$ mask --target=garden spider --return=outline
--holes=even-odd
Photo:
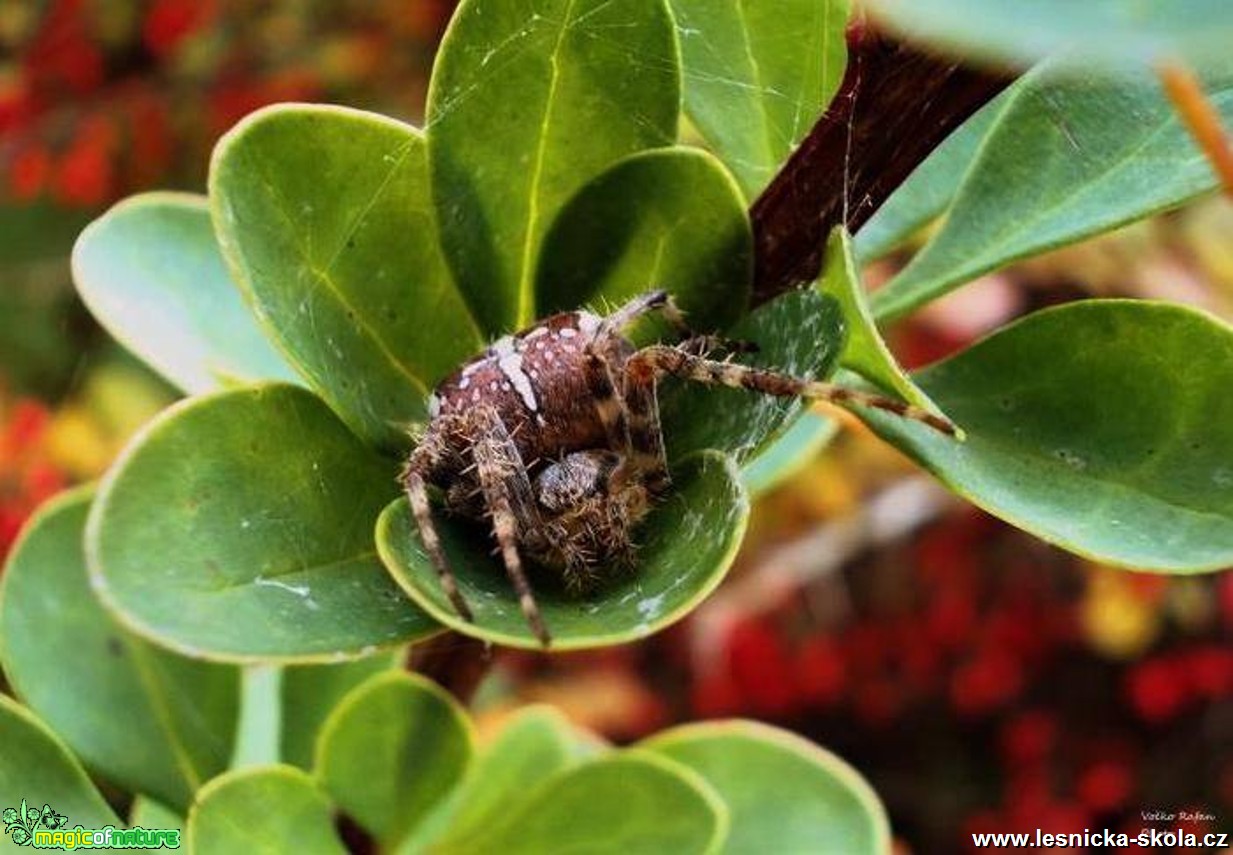
[[[503,337],[440,383],[429,400],[430,423],[400,475],[424,546],[452,606],[463,619],[472,620],[471,611],[459,591],[433,523],[427,487],[430,483],[443,490],[448,509],[474,520],[490,519],[503,562],[529,626],[545,648],[551,640],[523,569],[522,555],[562,574],[567,587],[577,590],[591,582],[604,564],[630,564],[633,557],[632,530],[670,486],[656,398],[657,379],[668,374],[701,383],[730,386],[776,396],[794,396],[883,409],[953,435],[956,429],[949,421],[906,403],[829,383],[810,381],[705,356],[714,349],[743,350],[750,346],[692,334],[666,291],[652,291],[633,299],[605,317],[581,310],[556,314],[515,335]],[[622,333],[636,318],[657,311],[680,333],[681,342],[636,348]]]

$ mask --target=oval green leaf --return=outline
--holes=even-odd
[[[427,132],[432,176],[432,193],[440,219],[444,250],[460,286],[487,334],[528,326],[539,314],[534,295],[535,267],[542,238],[562,207],[580,187],[629,153],[670,144],[676,139],[680,93],[678,50],[672,20],[664,0],[543,0],[533,5],[463,0],[439,49],[430,85]]]
[[[890,827],[885,811],[871,787],[853,768],[837,756],[790,732],[749,721],[686,725],[663,732],[642,743],[641,747],[661,754],[698,772],[717,792],[730,811],[731,826],[722,851],[726,855],[754,855],[766,852],[841,852],[850,855],[882,855],[891,849]]]
[[[920,386],[968,433],[967,442],[955,442],[921,426],[879,414],[861,414],[879,434],[918,461],[958,493],[1001,518],[1072,552],[1131,568],[1169,572],[1213,570],[1233,564],[1233,400],[1233,329],[1205,314],[1180,306],[1133,301],[1091,300],[1042,311],[1008,327],[950,359],[914,375]]]
[[[407,837],[434,807],[442,803],[463,777],[473,754],[473,736],[469,719],[451,695],[427,679],[402,671],[374,676],[347,695],[324,723],[316,749],[315,775],[340,808],[377,839],[384,850],[391,850]]]
[[[878,318],[898,317],[974,278],[1016,260],[1082,239],[1177,206],[1217,187],[1217,179],[1204,155],[1198,150],[1149,70],[1112,81],[1064,73],[1048,63],[1028,74],[988,134],[975,163],[967,173],[941,229],[908,266],[870,299]],[[1233,121],[1233,73],[1207,80],[1209,95],[1227,122]]]
[[[217,390],[228,383],[264,380],[298,381],[298,377],[267,340],[228,273],[214,234],[205,198],[190,194],[160,192],[144,194],[124,200],[88,226],[77,239],[72,256],[73,275],[79,294],[97,320],[120,342],[184,392],[194,394]]]
[[[825,448],[838,432],[839,426],[837,422],[813,411],[805,411],[772,442],[742,468],[742,479],[752,498],[756,499],[788,480],[803,469],[808,462]]]
[[[213,780],[202,789],[189,814],[187,832],[188,850],[196,855],[232,855],[239,852],[293,852],[308,855],[346,855],[347,851],[335,830],[331,805],[309,776],[301,770],[287,766],[270,766],[227,773]]]
[[[805,408],[800,400],[767,397],[741,389],[703,385],[666,377],[660,388],[661,412],[668,455],[671,462],[702,449],[717,449],[735,454],[742,463],[752,459],[779,436]],[[756,353],[736,355],[736,361],[801,377],[824,378],[833,373],[846,336],[845,322],[838,300],[813,288],[790,292],[748,314],[726,334],[734,339],[752,342],[761,349]]]
[[[840,86],[846,63],[845,30],[849,13],[849,0],[779,0],[773,3],[744,0],[670,0],[681,39],[685,108],[703,137],[736,176],[750,201],[763,190],[788,155],[810,130]]]
[[[69,750],[51,730],[32,713],[7,696],[0,694],[0,744],[5,748],[0,754],[0,808],[15,809],[28,800],[31,809],[47,804],[68,818],[69,827],[80,825],[90,828],[101,828],[107,825],[119,826],[120,822]]]
[[[1233,42],[1233,8],[1224,0],[1186,0],[1180,3],[1155,3],[1138,0],[1033,0],[1027,3],[1001,3],[984,0],[870,0],[878,19],[911,38],[928,42],[975,57],[1029,64],[1053,54],[1066,53],[1074,63],[1097,63],[1128,72],[1166,60],[1182,60],[1199,65],[1227,60],[1229,43]]]
[[[748,303],[752,270],[753,239],[744,203],[730,175],[714,157],[697,149],[671,148],[639,153],[624,159],[583,188],[563,209],[545,238],[537,273],[537,297],[541,314],[602,302],[613,307],[653,288],[666,289],[689,317],[690,326],[699,331],[721,330],[738,320]]]
[[[712,788],[692,770],[648,752],[624,752],[581,764],[550,777],[519,809],[514,809],[466,838],[454,838],[434,844],[432,851],[441,855],[488,853],[515,855],[549,852],[585,852],[597,855],[639,852],[718,853],[727,829],[727,810]]]
[[[182,815],[146,796],[140,795],[133,799],[128,818],[130,827],[138,826],[148,829],[183,829],[186,824],[186,818]]]
[[[229,661],[334,661],[424,637],[438,628],[391,584],[373,550],[371,528],[382,506],[397,492],[393,466],[362,445],[319,399],[304,389],[271,384],[191,399],[169,409],[137,435],[104,479],[87,525],[87,554],[92,580],[105,605],[129,628],[185,655]]]
[[[1018,82],[986,105],[947,137],[903,182],[860,229],[854,237],[854,249],[860,261],[866,263],[881,258],[899,247],[927,225],[945,212],[954,198],[964,176],[975,160],[981,145],[1008,102]]]
[[[649,635],[683,617],[717,586],[734,558],[744,532],[748,514],[748,501],[731,458],[709,451],[682,461],[673,470],[674,488],[636,534],[640,544],[636,569],[622,572],[589,597],[572,597],[547,579],[532,579],[536,599],[553,639],[553,650],[568,650],[622,643]],[[439,621],[464,634],[509,646],[539,649],[539,642],[529,630],[500,562],[489,555],[488,538],[477,528],[438,517],[442,538],[461,591],[474,612],[475,623],[464,621],[455,613],[440,588],[438,575],[425,554],[405,498],[386,507],[377,524],[377,547],[388,570],[413,600]]]
[[[94,489],[81,488],[52,500],[35,515],[16,547],[4,575],[0,598],[0,637],[5,671],[15,691],[52,726],[88,766],[128,791],[145,792],[172,806],[185,808],[199,785],[226,768],[235,734],[240,678],[235,668],[184,659],[153,646],[124,630],[99,604],[90,589],[83,549],[84,528]]]
[[[406,651],[402,648],[395,648],[349,662],[334,664],[289,666],[284,668],[280,687],[281,727],[280,758],[287,763],[310,771],[314,761],[315,744],[321,727],[332,710],[346,694],[372,676],[398,667]]]
[[[215,224],[226,260],[273,338],[301,370],[312,386],[359,435],[387,449],[408,447],[407,425],[425,419],[427,391],[443,376],[480,348],[481,340],[441,258],[435,216],[429,198],[425,144],[415,128],[376,114],[330,106],[280,105],[251,114],[219,142],[210,168],[210,198]]]

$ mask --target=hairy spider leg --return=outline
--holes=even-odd
[[[457,582],[445,556],[434,523],[423,473],[432,469],[434,449],[424,442],[413,453],[402,473],[401,480],[419,530],[422,542],[437,573],[442,588],[457,614],[468,622],[473,622],[473,616],[465,600],[458,589]]]
[[[519,481],[527,478],[526,470],[514,445],[498,416],[494,412],[491,416],[490,428],[475,445],[472,451],[485,502],[491,514],[493,530],[499,545],[506,572],[519,599],[520,607],[535,636],[545,648],[551,644],[551,637],[544,623],[524,570],[518,548],[519,532],[527,530],[532,520],[520,519],[515,511],[515,494],[522,488]]]
[[[666,492],[670,484],[654,383],[631,382],[627,372],[619,380],[609,361],[589,347],[587,353],[590,369],[588,373],[591,391],[600,420],[604,426],[610,448],[623,449],[623,462],[614,476],[618,480],[638,473],[652,496]]]
[[[757,343],[731,339],[715,334],[700,334],[690,327],[683,312],[668,293],[662,290],[654,290],[634,297],[604,319],[599,336],[621,332],[640,317],[657,311],[672,328],[680,341],[678,346],[690,352],[701,356],[718,349],[729,353],[743,353],[758,352]]]
[[[950,421],[921,408],[887,397],[876,395],[826,382],[806,380],[775,372],[735,363],[705,359],[671,346],[653,345],[636,352],[627,363],[627,372],[645,382],[661,374],[671,374],[696,382],[740,388],[780,397],[801,397],[841,404],[852,404],[885,410],[901,417],[921,422],[945,434],[953,436],[958,431]]]

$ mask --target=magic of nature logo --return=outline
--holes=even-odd
[[[5,834],[10,835],[14,844],[36,848],[70,850],[81,848],[144,849],[179,848],[181,832],[177,829],[116,828],[108,825],[100,829],[87,829],[80,825],[67,829],[67,817],[45,804],[41,810],[29,807],[23,798],[19,808],[6,808],[0,814]]]

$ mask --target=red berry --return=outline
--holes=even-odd
[[[1003,651],[993,649],[980,652],[977,657],[958,668],[952,676],[951,687],[951,702],[955,710],[961,714],[972,715],[986,714],[1012,701],[1021,691],[1023,681],[1021,667],[1016,659]]]
[[[797,653],[795,667],[797,679],[804,699],[810,703],[821,706],[830,706],[836,704],[842,699],[846,681],[846,664],[837,646],[830,638],[817,637],[808,640]]]
[[[1095,812],[1110,812],[1123,806],[1131,795],[1134,787],[1134,778],[1131,770],[1125,763],[1109,759],[1095,762],[1080,773],[1075,785],[1076,796],[1088,807]]]
[[[1176,663],[1158,657],[1137,664],[1127,675],[1126,689],[1131,706],[1140,717],[1150,723],[1162,723],[1173,718],[1181,712],[1189,699],[1184,675]]]
[[[1014,716],[1002,726],[1000,737],[1000,743],[1004,759],[1012,766],[1019,766],[1040,763],[1053,750],[1057,736],[1057,720],[1053,714],[1040,710],[1028,710]]]

